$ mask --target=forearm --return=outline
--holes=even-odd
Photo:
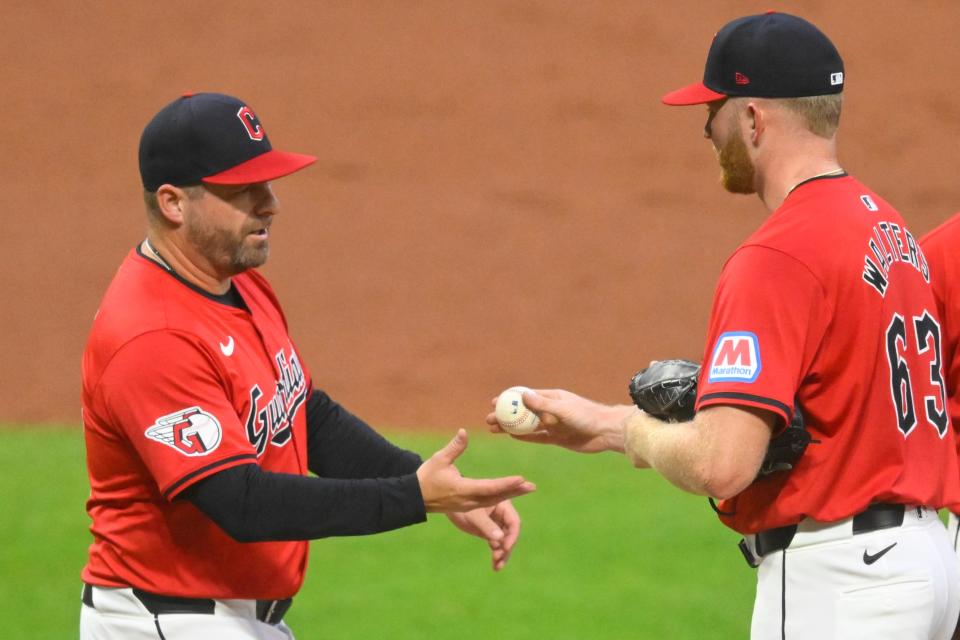
[[[625,451],[636,466],[651,466],[676,486],[691,493],[723,499],[738,494],[753,482],[756,477],[765,454],[776,417],[773,413],[762,410],[722,406],[704,408],[696,414],[694,420],[683,423],[665,423],[640,411],[628,420],[624,429]]]
[[[339,480],[267,472],[252,464],[231,468],[206,478],[184,491],[183,497],[189,500],[236,540],[243,542],[313,539],[332,536],[364,535],[395,529],[425,520],[425,511],[416,474],[383,479]]]
[[[699,442],[700,436],[693,421],[684,423],[667,423],[642,412],[637,412],[627,421],[624,431],[624,452],[636,467],[654,469],[674,485],[685,491],[699,495],[710,495],[706,453]]]
[[[320,390],[314,390],[307,402],[306,410],[308,429],[308,469],[320,476],[330,478],[386,478],[414,473],[423,461],[418,455],[395,446]]]

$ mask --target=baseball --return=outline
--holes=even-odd
[[[539,417],[524,405],[522,395],[523,391],[529,391],[528,387],[514,386],[503,391],[498,397],[495,408],[495,416],[500,426],[504,431],[516,435],[521,435],[530,433],[536,429],[540,421]]]

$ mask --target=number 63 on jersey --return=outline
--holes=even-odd
[[[936,319],[925,309],[922,315],[913,317],[909,320],[899,313],[894,313],[885,335],[886,354],[890,372],[891,392],[899,428],[906,438],[918,424],[914,392],[914,384],[908,360],[918,362],[926,358],[929,363],[928,371],[918,373],[919,378],[927,377],[920,384],[929,383],[935,391],[935,395],[924,395],[922,405],[926,421],[935,428],[941,438],[946,434],[949,423],[946,407],[946,388],[942,371],[941,344],[941,329]]]

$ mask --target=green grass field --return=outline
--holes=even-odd
[[[734,546],[738,537],[720,524],[705,500],[681,493],[651,472],[633,470],[625,458],[609,454],[589,456],[513,442],[477,429],[459,466],[465,475],[523,474],[537,483],[539,491],[516,501],[524,521],[523,533],[509,565],[500,573],[492,572],[485,543],[456,531],[443,516],[431,516],[426,524],[375,536],[314,541],[308,578],[286,619],[300,640],[373,638],[540,639],[747,638],[755,577]],[[6,638],[76,638],[81,570],[90,539],[84,502],[88,494],[81,430],[0,428],[6,446],[0,450],[3,525],[0,534],[0,614]],[[446,436],[400,433],[389,435],[397,443],[427,456],[444,443]]]

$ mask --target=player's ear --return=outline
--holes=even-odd
[[[759,103],[752,101],[748,103],[743,111],[744,127],[749,139],[753,146],[758,145],[766,126],[766,112]]]
[[[183,212],[185,204],[188,198],[188,194],[181,188],[168,184],[164,184],[157,189],[156,196],[157,206],[163,218],[172,224],[178,226],[183,223]]]

